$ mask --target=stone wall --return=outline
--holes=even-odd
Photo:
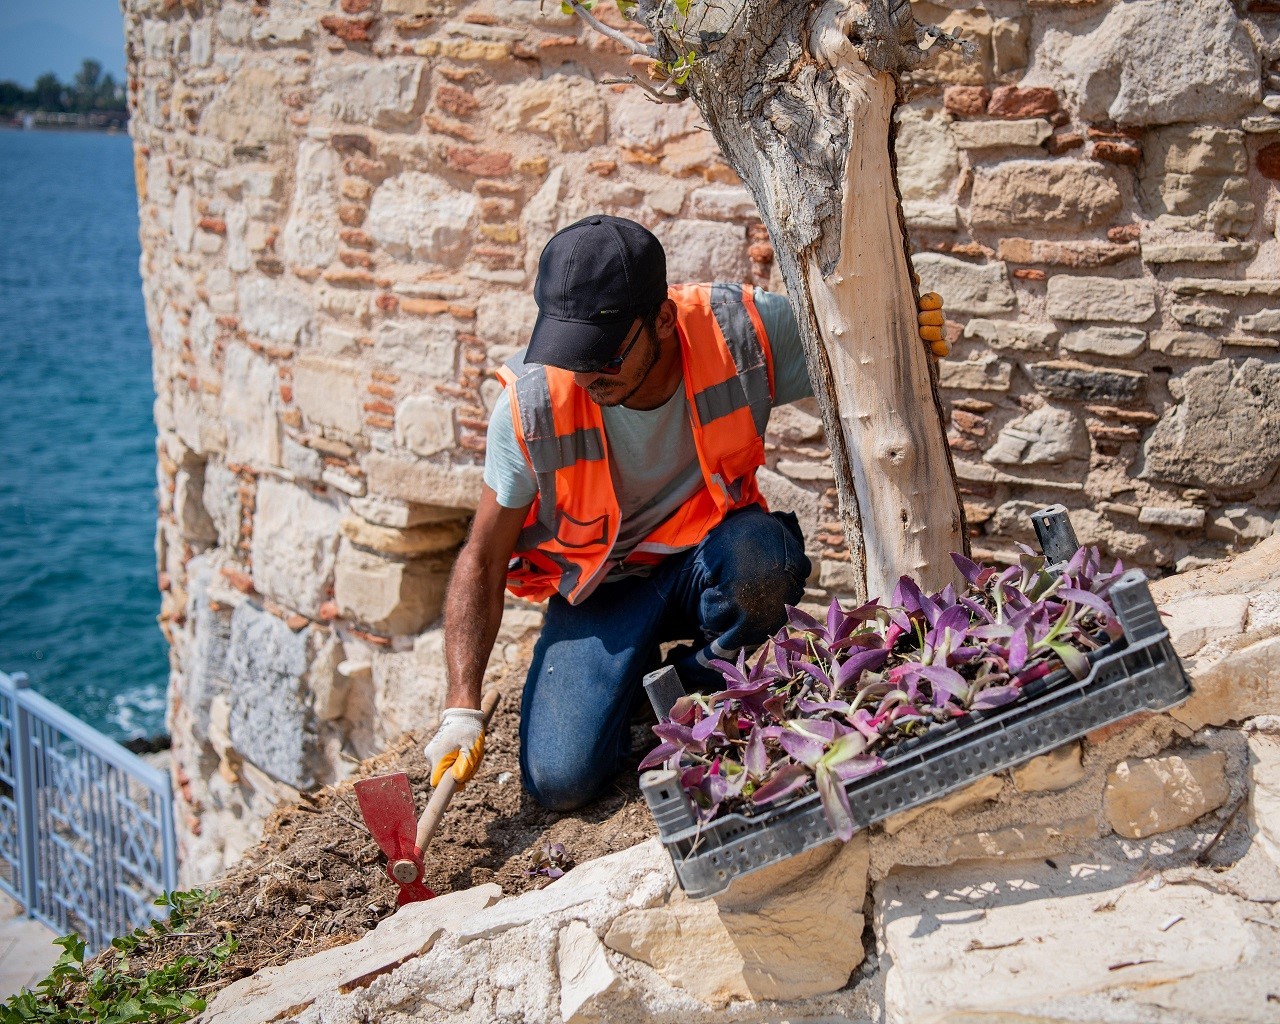
[[[1155,1024],[1275,1022],[1280,972],[1280,616],[1280,538],[1272,538],[1242,556],[1153,584],[1194,685],[1192,697],[1166,714],[1140,713],[853,836],[739,879],[716,897],[692,902],[676,885],[669,856],[656,839],[577,867],[544,889],[504,899],[492,883],[409,905],[356,942],[260,972],[217,993],[200,1024],[407,1022],[686,1024],[775,1021],[941,1024],[981,1021],[1097,1024],[1106,1020]]]
[[[124,0],[145,282],[157,396],[162,624],[172,643],[171,719],[189,878],[204,878],[236,857],[276,799],[344,774],[344,766],[436,714],[444,678],[437,621],[448,569],[479,491],[486,416],[500,390],[491,372],[525,340],[535,312],[529,293],[540,247],[555,229],[594,210],[642,220],[668,244],[672,280],[738,279],[777,287],[770,247],[748,198],[690,106],[656,106],[633,88],[599,83],[629,70],[619,47],[535,0]],[[923,284],[945,294],[955,352],[939,368],[975,550],[998,557],[1027,537],[1026,512],[1054,500],[1068,504],[1081,539],[1150,569],[1185,568],[1270,534],[1280,502],[1280,271],[1272,178],[1280,176],[1280,97],[1267,95],[1280,20],[1262,3],[1244,18],[1224,0],[1138,0],[1132,3],[989,0],[983,5],[917,3],[918,13],[977,42],[972,63],[948,55],[910,80],[897,141],[900,181]],[[843,590],[849,578],[824,440],[812,404],[775,412],[762,485],[774,506],[797,510],[815,559],[814,596]],[[538,621],[533,609],[512,606],[497,657]]]

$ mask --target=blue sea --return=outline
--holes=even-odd
[[[27,671],[36,690],[107,734],[120,738],[162,733],[167,665],[166,646],[155,620],[159,607],[153,548],[156,485],[149,344],[140,289],[138,226],[130,139],[118,134],[0,131],[0,671]]]

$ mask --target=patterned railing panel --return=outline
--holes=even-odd
[[[156,916],[155,896],[176,886],[177,870],[170,777],[27,688],[25,676],[0,674],[0,887],[20,901],[31,915],[61,933],[75,930],[93,951]]]

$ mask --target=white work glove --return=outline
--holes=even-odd
[[[423,750],[431,768],[431,786],[438,785],[445,772],[452,769],[452,774],[460,789],[474,775],[483,757],[484,747],[483,713],[479,710],[463,708],[446,708],[437,732]]]

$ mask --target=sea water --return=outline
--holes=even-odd
[[[149,343],[140,288],[137,207],[130,140],[121,134],[0,131],[0,671],[29,673],[33,688],[100,730],[119,738],[162,732],[167,651],[155,620],[159,608],[154,551],[156,477]]]

